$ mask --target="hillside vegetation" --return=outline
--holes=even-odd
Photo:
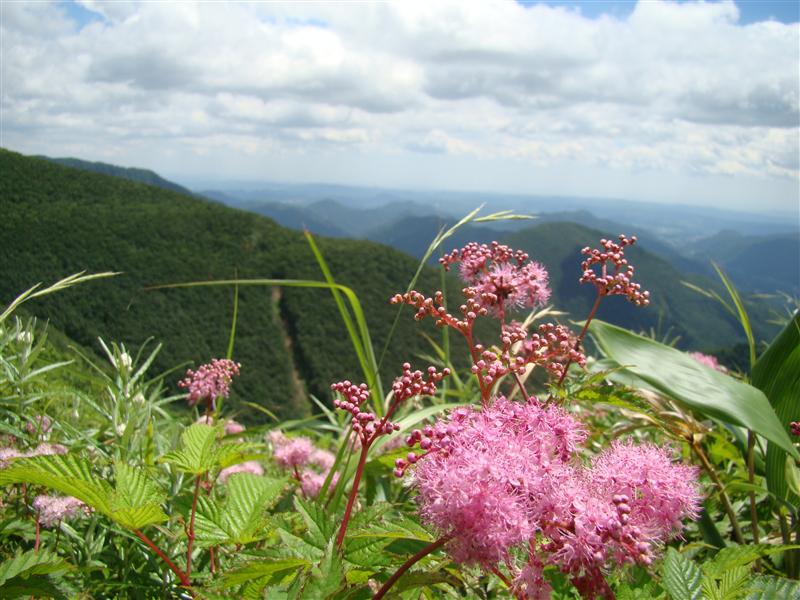
[[[96,282],[28,304],[32,314],[45,317],[76,342],[96,348],[98,335],[135,348],[152,336],[165,344],[156,364],[157,369],[202,362],[226,352],[233,307],[233,289],[228,287],[144,291],[144,287],[179,282],[234,278],[262,278],[323,279],[303,234],[282,228],[269,219],[171,191],[115,177],[70,168],[4,150],[0,152],[0,214],[0,244],[5,250],[0,272],[0,301],[4,304],[38,281],[53,281],[75,271],[121,271],[116,278]],[[293,370],[299,373],[308,391],[328,401],[328,383],[345,378],[364,379],[329,291],[286,289],[279,295],[264,287],[241,288],[235,358],[243,364],[239,392],[242,397],[253,398],[283,418],[301,416],[311,411],[307,396],[293,384]],[[376,347],[382,347],[396,309],[387,304],[388,296],[406,287],[417,261],[394,250],[369,242],[323,239],[318,242],[338,282],[352,286],[362,302]],[[428,347],[416,328],[399,328],[385,362],[383,378],[390,382],[397,365]],[[432,270],[424,272],[420,286],[431,290],[440,276]],[[287,353],[286,335],[290,336],[292,353]]]

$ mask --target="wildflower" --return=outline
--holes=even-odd
[[[551,563],[570,575],[574,584],[587,598],[604,594],[607,585],[602,574],[608,564],[651,563],[659,546],[681,531],[683,518],[696,518],[700,509],[696,469],[673,463],[669,449],[616,442],[585,468],[575,459],[578,448],[587,439],[584,427],[561,408],[542,405],[534,397],[522,404],[497,397],[492,404],[479,408],[458,408],[435,424],[412,432],[407,445],[420,448],[396,462],[396,474],[401,476],[414,464],[414,482],[422,520],[449,539],[447,548],[454,561],[489,568],[498,563],[513,564],[511,548],[533,543],[528,563],[515,577],[514,588],[532,598],[542,597],[541,568]]]
[[[528,254],[520,250],[515,250],[493,241],[490,245],[473,243],[468,244],[459,250],[454,250],[448,255],[439,260],[447,271],[452,264],[460,263],[460,276],[474,290],[473,295],[481,299],[481,306],[490,309],[496,314],[504,314],[506,310],[517,308],[530,308],[544,305],[550,297],[550,290],[548,286],[548,274],[543,266],[535,262],[528,262]]]
[[[264,474],[264,468],[256,461],[248,461],[240,463],[225,468],[221,470],[218,476],[218,479],[220,483],[224,484],[230,476],[239,473],[249,473],[260,476]]]
[[[711,355],[704,354],[700,352],[692,352],[688,354],[694,359],[694,360],[703,365],[719,372],[726,373],[727,369],[719,363],[718,359],[715,356]]]
[[[231,419],[225,422],[224,427],[224,431],[225,435],[233,435],[238,434],[244,432],[246,428],[241,424]]]
[[[319,473],[310,470],[306,470],[301,475],[300,484],[304,496],[308,498],[316,498],[319,494],[329,473],[329,470]],[[331,488],[336,485],[339,476],[338,472],[333,474],[330,484]]]
[[[178,383],[179,387],[188,389],[188,406],[193,406],[202,400],[207,400],[209,408],[213,409],[217,398],[229,396],[229,387],[233,377],[239,374],[241,364],[225,359],[212,359],[211,363],[202,365],[195,371],[188,369],[185,378]]]
[[[59,522],[73,517],[79,514],[89,514],[90,508],[85,504],[76,498],[69,496],[62,497],[43,495],[39,495],[32,502],[34,509],[38,511],[38,519],[40,524],[45,527],[50,527]]]
[[[790,425],[790,430],[792,435],[796,436],[800,436],[800,421],[796,422],[791,422]]]
[[[317,466],[324,471],[329,471],[333,466],[335,462],[335,456],[330,452],[320,449],[314,449],[309,457],[309,462]]]
[[[33,450],[24,455],[28,457],[53,455],[60,454],[65,454],[69,451],[66,447],[60,444],[41,443]]]
[[[42,435],[48,432],[52,426],[52,420],[46,415],[37,415],[30,421],[26,423],[25,427],[27,432],[32,435],[36,435],[38,434]]]
[[[17,448],[9,447],[7,448],[0,448],[0,469],[7,467],[13,459],[24,457],[25,455],[16,449]]]
[[[312,442],[308,438],[302,437],[297,437],[288,440],[284,443],[274,448],[273,452],[276,463],[280,466],[287,469],[301,467],[307,463],[314,449]]]
[[[600,241],[602,249],[592,249],[587,246],[580,251],[588,257],[581,264],[583,274],[580,279],[580,283],[590,283],[594,285],[601,296],[612,295],[624,295],[634,304],[638,306],[647,306],[651,300],[649,292],[641,290],[641,285],[632,281],[634,268],[624,256],[624,248],[637,243],[636,235],[629,238],[622,234],[618,236],[619,243],[604,239]]]

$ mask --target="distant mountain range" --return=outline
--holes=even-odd
[[[92,347],[99,335],[134,347],[153,335],[165,345],[156,367],[167,368],[186,361],[199,362],[224,353],[232,308],[232,289],[218,288],[142,292],[145,287],[165,283],[241,277],[320,279],[319,269],[298,229],[307,228],[314,232],[337,280],[354,288],[362,302],[377,349],[383,346],[395,309],[385,301],[393,293],[405,288],[420,256],[438,230],[454,221],[440,206],[385,196],[383,205],[369,207],[364,196],[348,202],[335,198],[258,202],[211,193],[212,200],[134,181],[130,171],[116,166],[108,175],[0,150],[0,241],[6,258],[0,266],[0,304],[38,281],[53,281],[74,271],[122,270],[123,275],[30,303],[32,313],[46,318],[80,344]],[[239,390],[244,397],[257,399],[284,419],[311,411],[307,392],[326,400],[328,383],[342,378],[363,379],[330,294],[321,290],[242,288],[235,358],[244,364]],[[763,285],[776,280],[767,267],[781,262],[769,253],[787,249],[769,244],[781,236],[726,235],[699,241],[686,254],[655,234],[639,229],[641,245],[630,252],[640,280],[654,295],[651,307],[639,310],[616,298],[604,303],[600,315],[611,322],[659,336],[680,337],[679,347],[707,351],[729,348],[744,341],[736,321],[717,304],[681,285],[685,279],[703,287],[719,286],[703,262],[708,258],[743,267],[730,273],[748,280],[748,260],[759,261]],[[592,290],[578,284],[581,246],[597,244],[599,237],[635,230],[583,210],[540,215],[537,220],[464,226],[444,244],[444,252],[470,241],[499,240],[527,251],[550,269],[554,305],[576,320],[584,318],[592,301]],[[398,363],[430,350],[420,331],[435,332],[402,321],[384,362],[387,383]],[[745,293],[758,338],[767,340],[773,335],[768,304]],[[438,269],[425,269],[417,288],[430,293],[441,285]],[[451,289],[462,285],[451,277],[446,285]]]

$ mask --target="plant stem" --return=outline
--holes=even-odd
[[[178,578],[183,586],[187,588],[191,588],[191,582],[187,575],[176,566],[163,551],[150,540],[144,533],[139,530],[135,530],[134,533],[152,550],[162,559]]]
[[[195,517],[201,481],[201,476],[196,476],[195,481],[195,485],[188,530],[187,535],[188,539],[186,565],[186,572],[187,578],[191,573],[192,555],[193,545],[195,537],[195,532],[194,528],[195,524]]]
[[[450,538],[450,536],[445,536],[423,548],[404,562],[392,576],[386,581],[373,598],[373,600],[380,600],[405,572],[409,570],[414,564],[429,554],[433,552],[445,544]]]
[[[748,474],[748,480],[751,486],[754,485],[754,472],[755,470],[754,459],[755,435],[752,430],[748,430],[747,464]],[[755,491],[751,489],[749,494],[752,532],[754,544],[759,544],[759,536],[758,517],[756,505]]]
[[[579,350],[591,322],[596,315],[604,295],[598,292],[598,294],[587,318],[583,327],[576,341],[575,350]],[[561,376],[556,386],[560,389],[566,376],[569,368],[572,363],[571,358],[568,358]]]
[[[745,542],[735,513],[722,483],[714,468],[700,446],[692,440],[691,447],[697,455],[706,471],[718,489],[719,495],[732,526],[735,540],[740,544],[745,544]]]
[[[362,444],[361,453],[354,477],[351,490],[345,510],[342,522],[336,540],[336,545],[340,550],[342,547],[346,531],[350,518],[355,499],[357,495],[361,477],[363,472],[366,461],[369,448],[367,444]]]
[[[513,589],[513,584],[508,577],[503,574],[497,567],[492,567],[491,572],[495,575],[504,583],[511,593],[515,599],[520,600],[523,598],[518,592]]]
[[[40,545],[40,533],[41,529],[40,516],[40,512],[37,511],[36,516],[36,520],[35,541],[34,552],[38,552]]]
[[[529,397],[524,386],[524,385],[519,376],[516,372],[512,371],[513,378],[514,378],[522,394],[524,400],[527,401]]]

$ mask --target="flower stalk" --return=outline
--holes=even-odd
[[[446,536],[437,540],[426,546],[406,560],[383,585],[373,597],[373,600],[379,600],[384,597],[391,587],[415,564],[423,558],[440,548],[449,541],[450,536]]]

